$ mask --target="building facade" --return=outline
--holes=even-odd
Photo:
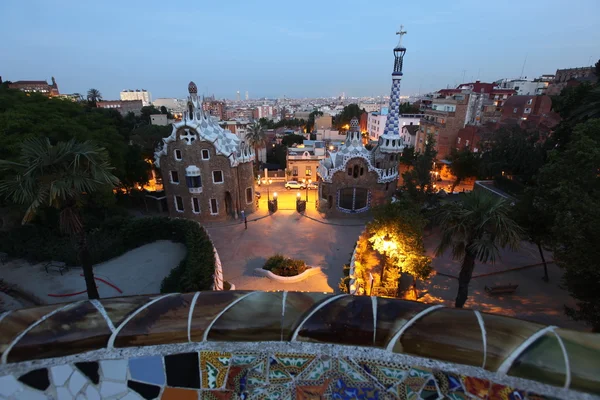
[[[255,210],[253,166],[254,154],[253,149],[231,132],[222,128],[204,111],[194,83],[190,82],[188,88],[189,94],[187,108],[181,121],[174,123],[171,135],[163,140],[164,144],[160,150],[155,153],[155,164],[161,171],[170,217],[182,217],[199,221],[208,221],[239,217],[241,210],[248,214]]]
[[[96,108],[112,109],[116,109],[121,115],[126,116],[129,112],[133,112],[137,116],[141,116],[141,109],[143,106],[143,102],[140,100],[111,100],[107,101],[96,101]]]
[[[378,138],[377,143],[372,150],[368,150],[364,147],[358,119],[352,119],[344,144],[335,151],[328,151],[328,157],[319,163],[318,172],[320,180],[319,188],[320,210],[330,216],[341,216],[350,214],[366,212],[373,206],[386,203],[395,192],[398,180],[399,171],[398,167],[400,155],[404,149],[404,145],[399,133],[400,104],[401,100],[400,95],[403,61],[406,49],[402,44],[402,37],[407,33],[401,29],[397,34],[400,36],[399,44],[394,48],[394,65],[388,115],[383,133]]]
[[[586,81],[592,83],[596,82],[600,78],[596,76],[594,67],[590,66],[590,67],[559,69],[557,70],[553,81],[547,89],[546,94],[551,95],[559,95],[563,89],[565,89],[570,83],[575,82]]]
[[[220,120],[224,121],[227,120],[226,106],[225,102],[216,100],[214,98],[212,99],[204,100],[202,104],[203,111],[206,112]]]
[[[543,117],[549,115],[552,107],[552,101],[550,97],[545,95],[540,96],[513,96],[506,101],[503,112],[501,121],[514,120],[518,122],[525,121],[532,117]]]
[[[375,112],[380,112],[381,110],[382,105],[378,103],[360,103],[359,106],[360,109],[363,110],[368,113]]]
[[[415,125],[414,124],[410,125],[406,125],[402,126],[401,131],[401,137],[406,148],[407,147],[415,147],[417,133],[419,129],[419,125]]]
[[[504,80],[499,82],[499,88],[504,89],[514,90],[517,95],[539,95],[543,94],[548,87],[550,82],[538,80],[515,79],[513,80]]]
[[[287,168],[291,173],[289,177],[293,180],[311,179],[316,182],[317,178],[317,171],[320,161],[325,160],[325,143],[321,141],[305,140],[302,145],[288,148],[286,158],[287,164]]]
[[[151,93],[144,89],[137,89],[133,90],[124,90],[120,92],[120,99],[123,101],[141,100],[144,107],[145,106],[149,106],[152,102]]]
[[[39,93],[49,97],[54,97],[60,95],[59,90],[54,77],[52,77],[51,80],[52,84],[48,84],[46,80],[40,81],[19,81],[13,82],[9,84],[9,88],[19,90],[28,93]]]

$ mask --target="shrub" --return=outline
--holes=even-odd
[[[296,259],[287,258],[280,254],[276,254],[268,259],[263,267],[263,269],[267,270],[279,276],[295,276],[301,274],[309,268],[304,261]]]
[[[107,219],[100,227],[87,232],[87,241],[92,263],[96,264],[109,260],[137,247],[159,240],[169,240],[185,244],[187,251],[185,258],[173,269],[161,284],[161,293],[186,292],[211,289],[215,265],[213,246],[207,233],[197,222],[183,219],[171,219],[167,217],[131,218],[116,217]],[[62,261],[71,266],[78,265],[78,244],[76,239],[62,235],[44,226],[31,224],[17,227],[10,231],[0,233],[0,250],[14,257],[24,258],[33,262],[38,262],[51,260]]]

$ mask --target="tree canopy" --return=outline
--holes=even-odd
[[[344,108],[335,118],[335,125],[337,130],[347,129],[346,126],[350,124],[351,119],[355,117],[359,119],[361,115],[364,111],[359,108],[358,104],[353,104],[346,105]]]

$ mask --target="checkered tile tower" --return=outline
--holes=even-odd
[[[395,33],[400,36],[398,44],[393,50],[395,59],[394,66],[394,70],[392,74],[392,87],[390,97],[388,114],[384,132],[384,139],[399,139],[399,124],[400,94],[403,60],[406,50],[406,49],[402,44],[402,38],[407,32],[403,30],[404,26],[401,26],[399,31]]]

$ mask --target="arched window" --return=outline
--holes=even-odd
[[[358,165],[355,165],[353,169],[353,177],[356,178],[359,176],[359,169]]]
[[[363,176],[364,172],[364,168],[362,166],[360,169],[360,176]]]
[[[188,104],[188,116],[191,120],[193,117],[193,106],[191,102],[189,103]]]

